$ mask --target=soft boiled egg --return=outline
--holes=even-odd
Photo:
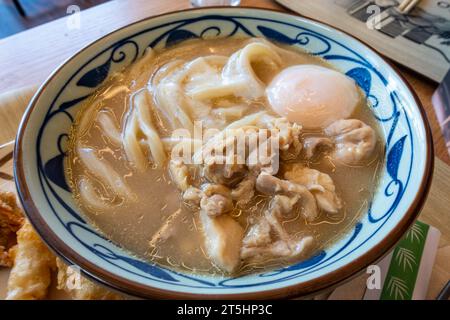
[[[274,78],[266,89],[266,93],[269,103],[274,111],[281,116],[286,117],[288,121],[298,123],[307,128],[324,128],[336,120],[348,118],[352,114],[361,98],[360,93],[354,80],[334,70],[315,65],[295,65],[287,68],[283,70]]]

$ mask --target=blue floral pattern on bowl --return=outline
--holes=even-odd
[[[304,19],[263,10],[208,9],[177,13],[145,20],[115,32],[83,50],[59,69],[36,99],[26,127],[21,129],[23,135],[21,147],[26,164],[24,171],[27,187],[31,191],[31,198],[48,226],[54,233],[87,261],[119,277],[142,285],[174,291],[207,294],[247,293],[280,288],[303,283],[330,273],[355,261],[393,231],[411,204],[426,172],[427,147],[426,130],[414,98],[398,75],[375,53],[357,41],[333,29]],[[64,176],[64,160],[69,130],[81,103],[113,73],[129,65],[141,56],[147,47],[164,48],[185,40],[197,38],[230,37],[233,36],[263,37],[289,46],[301,48],[332,63],[359,84],[369,101],[374,115],[382,127],[385,139],[385,166],[378,190],[366,214],[341,241],[305,261],[280,269],[254,275],[232,278],[216,278],[182,273],[160,267],[136,258],[104,238],[84,220],[73,200]],[[19,191],[24,188],[18,181]]]

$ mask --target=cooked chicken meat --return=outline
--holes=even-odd
[[[263,145],[260,149],[256,149],[250,152],[247,161],[247,167],[251,174],[255,176],[259,174],[259,172],[265,172],[269,174],[274,175],[278,173],[279,167],[280,157],[280,153],[278,147],[278,142],[275,142],[275,148],[270,147],[273,141],[278,139],[275,137],[270,137]],[[266,153],[259,150],[267,150],[267,154],[263,154]]]
[[[243,240],[243,248],[254,247],[259,247],[268,245],[272,242],[271,231],[271,226],[268,221],[268,220],[263,217],[259,219],[259,221],[251,225],[245,236]],[[242,257],[245,258],[247,257]]]
[[[216,136],[212,138],[203,146],[201,150],[194,155],[194,162],[199,162],[201,157],[203,158],[202,169],[202,173],[209,182],[232,186],[240,182],[246,175],[249,170],[253,172],[265,171],[271,174],[277,174],[279,165],[279,157],[284,160],[294,159],[299,155],[302,149],[302,145],[299,139],[301,131],[301,126],[289,122],[283,118],[278,118],[268,117],[264,122],[263,128],[260,128],[248,125],[239,129],[226,129]],[[240,152],[245,149],[247,158],[243,159],[239,158]],[[261,129],[269,129],[269,131],[261,131]],[[240,146],[242,140],[244,145]]]
[[[243,246],[241,250],[241,258],[244,259],[260,260],[266,257],[274,257],[295,258],[302,254],[313,242],[313,238],[308,236],[296,239],[287,233],[280,221],[285,214],[291,212],[299,197],[295,195],[293,198],[282,195],[275,195],[271,201],[268,209],[262,217],[249,230],[245,236],[243,242]]]
[[[190,185],[189,182],[189,172],[188,168],[182,161],[178,159],[176,160],[172,159],[169,163],[169,170],[172,178],[178,188],[182,191],[184,191],[188,189]]]
[[[289,171],[286,172],[284,176],[287,180],[306,186],[309,191],[313,194],[316,199],[319,208],[328,212],[336,213],[340,209],[342,208],[342,201],[336,194],[336,189],[333,181],[329,175],[314,169],[309,168],[300,164],[294,164]]]
[[[101,286],[79,275],[73,273],[77,272],[67,266],[63,261],[57,258],[56,263],[58,269],[57,278],[57,289],[66,291],[74,300],[122,300],[124,297]]]
[[[265,218],[269,223],[271,225],[272,229],[279,238],[286,241],[290,238],[284,229],[281,224],[280,221],[284,216],[292,211],[295,205],[299,199],[299,195],[294,195],[290,197],[283,195],[275,195],[270,202],[268,209],[265,213]]]
[[[235,200],[238,207],[242,207],[246,205],[250,202],[254,195],[254,191],[256,178],[253,174],[250,174],[235,187],[237,188],[232,189],[231,194],[232,199]]]
[[[191,186],[186,189],[183,194],[183,199],[187,204],[196,206],[198,207],[200,203],[200,201],[203,195],[203,191],[201,189],[194,187]]]
[[[324,151],[332,150],[333,146],[333,142],[328,138],[324,137],[306,137],[303,141],[303,146],[304,154],[306,159],[310,159]]]
[[[207,212],[201,209],[200,214],[200,219],[205,239],[205,246],[208,254],[214,264],[220,269],[230,273],[236,270],[240,263],[240,252],[244,230],[239,223],[234,220],[233,218],[226,214],[214,217],[209,216]]]
[[[303,254],[310,248],[313,243],[313,239],[311,236],[307,236],[299,239],[300,240],[292,240],[286,241],[280,240],[276,241],[271,244],[264,246],[256,246],[254,247],[244,246],[241,251],[241,258],[244,259],[258,260],[262,260],[267,257],[281,257],[290,259],[294,259]]]
[[[200,205],[201,209],[209,215],[213,217],[221,215],[230,211],[233,209],[233,204],[231,199],[223,195],[219,194],[215,194],[211,196],[204,196],[201,200]]]
[[[28,220],[27,220],[17,233],[17,245],[14,249],[14,264],[9,277],[7,287],[7,300],[33,300],[45,298],[51,281],[51,269],[55,267],[55,258],[34,230]]]
[[[277,218],[280,218],[287,214],[289,214],[293,209],[300,197],[297,193],[291,196],[281,195],[277,194],[275,195],[274,195],[269,204],[268,211],[269,211],[271,216],[273,216]],[[281,232],[279,235],[281,236]]]
[[[347,165],[357,165],[371,156],[375,148],[377,140],[375,132],[372,128],[361,121],[357,119],[346,119],[336,121],[327,127],[324,132],[332,139],[335,145],[335,149],[332,153],[333,158]]]
[[[215,194],[219,194],[225,196],[225,197],[229,197],[231,196],[231,192],[229,188],[225,186],[220,184],[206,183],[201,186],[202,192],[203,190],[204,195],[209,196],[211,196]]]
[[[13,260],[8,251],[16,244],[16,233],[22,225],[24,221],[24,218],[21,211],[18,207],[16,203],[14,194],[8,192],[0,193],[0,266],[7,267],[11,267],[13,263]]]
[[[203,174],[205,178],[209,181],[213,183],[219,184],[223,184],[228,186],[232,186],[242,180],[245,175],[246,171],[246,167],[244,164],[240,164],[236,161],[226,162],[224,156],[216,156],[205,159],[205,163],[203,167]]]
[[[173,213],[165,220],[163,224],[152,237],[149,243],[149,244],[151,248],[155,248],[156,246],[162,242],[166,241],[176,233],[176,227],[181,221],[180,222],[181,212],[181,208]]]
[[[319,212],[317,206],[316,201],[314,197],[308,189],[304,186],[300,184],[294,183],[290,181],[280,179],[264,172],[261,172],[256,181],[256,189],[261,193],[270,195],[281,194],[287,195],[293,197],[298,196],[301,201],[302,210],[302,214],[308,221],[312,221],[317,218]]]
[[[280,155],[283,160],[287,160],[294,159],[299,155],[302,149],[302,145],[299,139],[301,133],[302,127],[298,124],[289,122],[284,118],[276,118],[269,123],[269,129],[275,129],[279,131],[278,135],[279,139],[279,145]]]

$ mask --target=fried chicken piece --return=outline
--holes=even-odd
[[[333,149],[334,145],[330,138],[322,137],[316,137],[312,136],[314,137],[306,137],[303,141],[303,148],[306,160],[307,159],[311,159],[316,156],[323,153],[323,152],[328,151]]]
[[[24,220],[23,215],[21,209],[17,206],[14,194],[9,192],[2,192],[0,195],[0,266],[7,267],[11,267],[13,263],[13,260],[8,251],[16,244],[16,233],[22,225]]]
[[[4,192],[0,194],[0,266],[12,267],[8,281],[7,288],[6,300],[31,300],[46,299],[51,280],[52,271],[58,267],[58,289],[62,289],[69,293],[73,299],[115,299],[123,299],[122,297],[103,288],[80,276],[80,283],[81,287],[78,289],[69,289],[68,284],[70,274],[67,273],[67,266],[53,255],[34,230],[29,221],[24,218],[22,211],[16,204],[14,193]]]
[[[9,251],[13,249],[6,250],[6,248],[2,246],[0,246],[0,266],[5,267],[11,267],[13,263],[10,252]]]
[[[66,292],[75,300],[122,300],[125,298],[118,294],[108,290],[98,285],[78,274],[70,268],[61,260],[57,257],[56,264],[58,269],[57,280],[57,288]]]
[[[12,250],[14,261],[13,267],[8,280],[6,300],[29,300],[46,299],[48,288],[51,282],[51,271],[55,265],[55,257],[41,240],[27,219],[24,224],[17,233],[17,244]]]

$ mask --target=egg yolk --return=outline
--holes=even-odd
[[[296,65],[285,69],[278,74],[271,82],[266,90],[266,95],[269,103],[274,111],[281,116],[286,117],[288,121],[298,123],[307,128],[324,128],[336,120],[348,118],[352,114],[361,98],[360,93],[354,81],[350,78],[339,72],[323,67],[315,65]]]

